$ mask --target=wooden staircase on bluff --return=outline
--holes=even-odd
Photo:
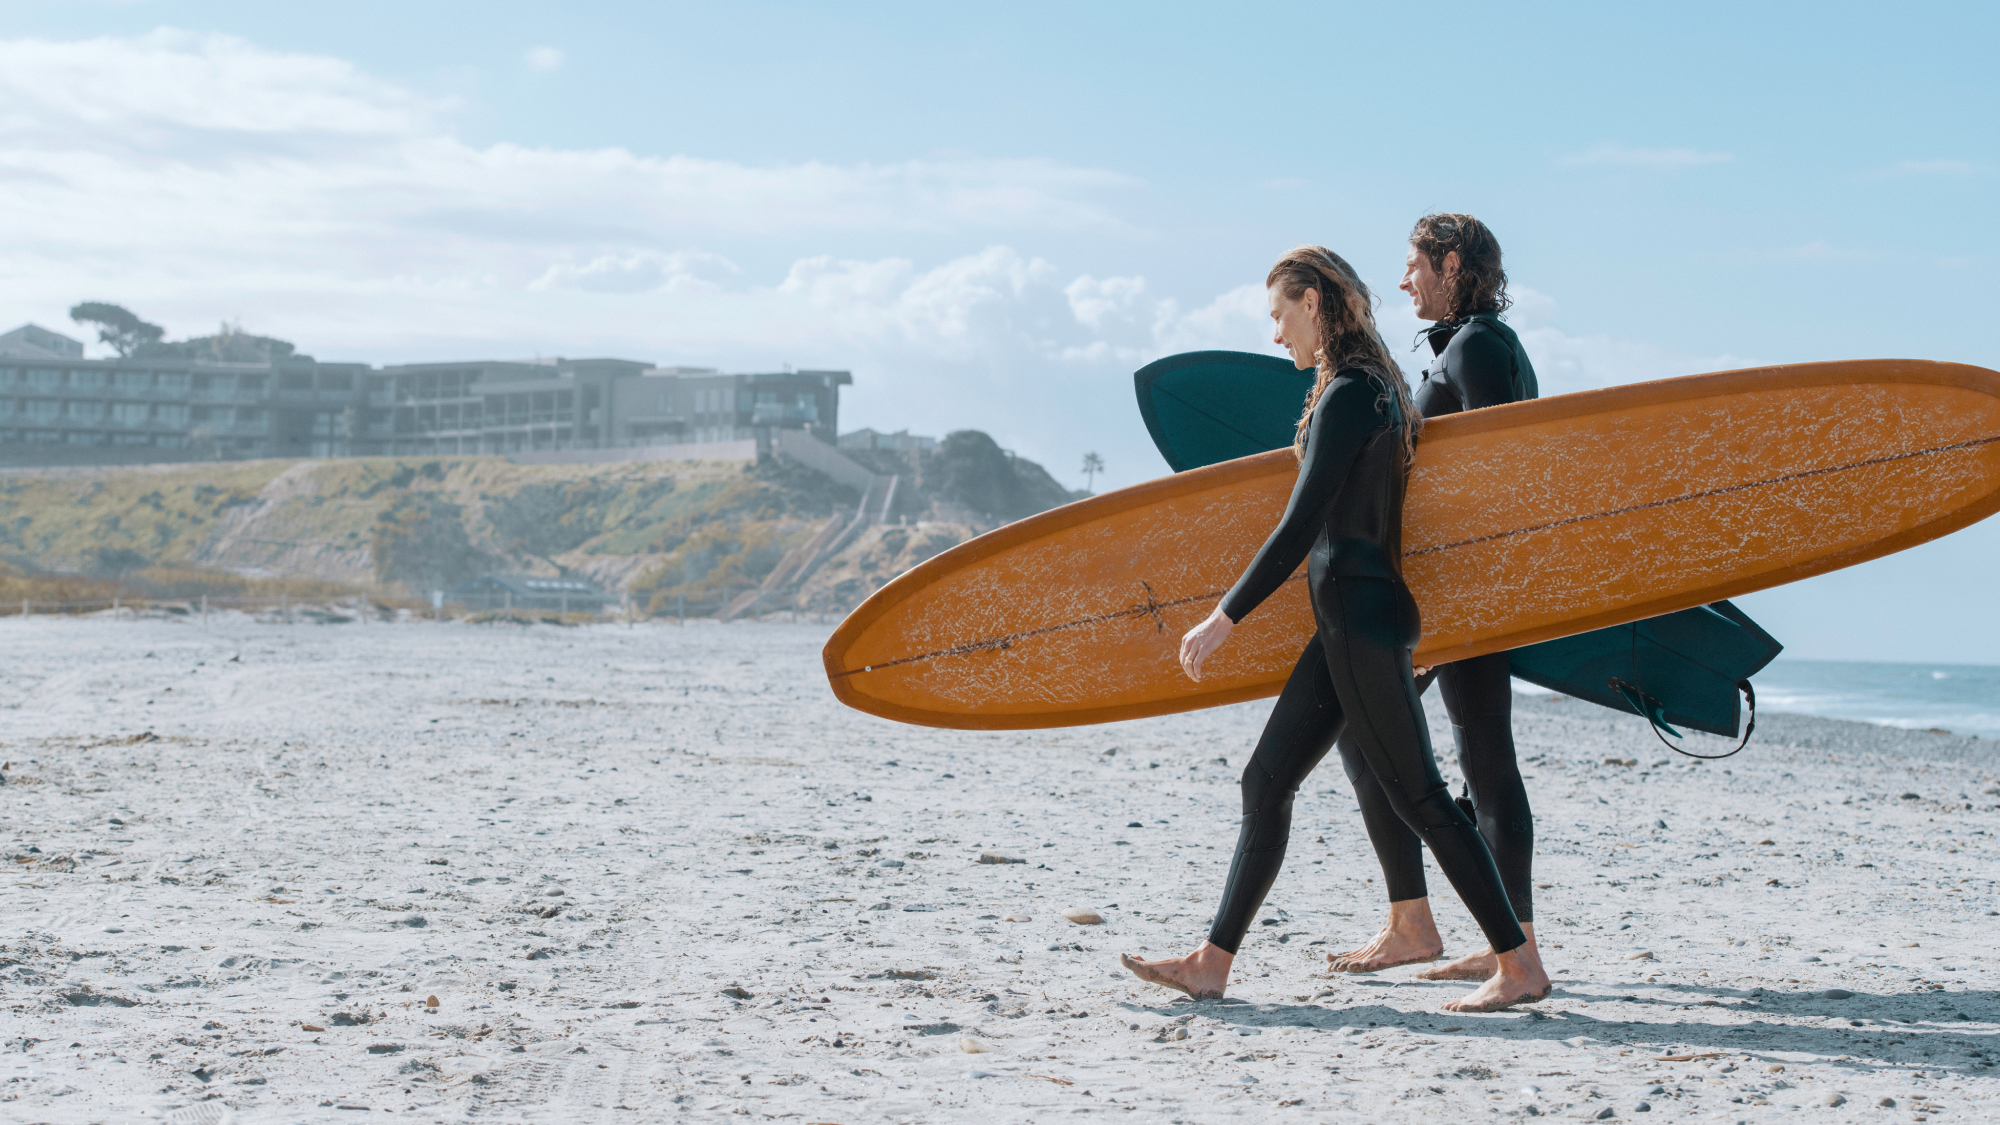
[[[776,600],[786,593],[795,593],[823,563],[851,544],[865,528],[883,523],[892,509],[901,477],[897,475],[877,475],[872,478],[852,518],[842,519],[838,514],[812,539],[788,552],[760,585],[736,596],[717,615],[718,620],[728,621],[761,605],[776,608]]]

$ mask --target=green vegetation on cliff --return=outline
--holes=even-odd
[[[861,501],[855,490],[782,455],[753,464],[664,462],[520,465],[498,456],[238,462],[121,468],[18,470],[0,474],[0,562],[13,582],[119,583],[164,597],[250,592],[244,583],[312,580],[312,588],[422,597],[494,572],[575,575],[630,594],[641,608],[709,613],[762,582],[788,553],[838,519],[846,527]],[[891,521],[929,519],[950,530],[848,536],[855,559],[835,559],[811,592],[815,608],[842,609],[914,562],[982,529],[1073,499],[1038,466],[1006,455],[984,434],[964,430],[922,456],[873,455],[866,468],[903,477]]]

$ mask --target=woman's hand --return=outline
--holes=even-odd
[[[1180,650],[1180,661],[1184,671],[1191,679],[1200,682],[1203,663],[1225,640],[1235,625],[1219,606],[1212,614],[1183,637]]]

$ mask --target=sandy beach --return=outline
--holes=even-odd
[[[1438,1010],[1468,985],[1416,982],[1413,969],[1329,978],[1322,957],[1366,940],[1383,914],[1378,873],[1338,764],[1325,764],[1300,797],[1290,858],[1221,1002],[1194,1002],[1132,979],[1115,955],[1185,951],[1204,934],[1235,841],[1239,774],[1268,704],[1102,727],[995,735],[901,727],[841,708],[826,689],[818,654],[830,625],[284,625],[219,614],[207,622],[44,618],[0,621],[0,817],[7,919],[0,936],[0,1120],[11,1122],[653,1121],[954,1122],[1454,1121],[1519,1118],[1975,1122],[2000,1119],[2000,975],[1993,969],[2000,764],[1992,741],[1784,715],[1765,715],[1749,751],[1720,763],[1670,755],[1639,722],[1576,701],[1517,697],[1517,735],[1538,817],[1538,928],[1556,992],[1535,1008],[1467,1016]],[[1471,920],[1432,872],[1448,954],[1477,948]],[[1434,699],[1433,739],[1451,745]]]

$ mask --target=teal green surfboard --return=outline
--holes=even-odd
[[[1525,647],[1510,653],[1512,675],[1550,690],[1651,719],[1672,733],[1677,726],[1735,738],[1741,726],[1739,687],[1776,657],[1783,646],[1727,601]],[[1160,453],[1176,472],[1289,446],[1313,377],[1284,359],[1250,353],[1211,351],[1179,354],[1151,363],[1134,374],[1140,412]]]

